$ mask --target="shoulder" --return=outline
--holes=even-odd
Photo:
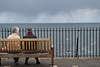
[[[18,34],[17,38],[20,39],[20,36]]]
[[[32,35],[26,35],[28,36],[23,36],[23,38],[38,38],[36,36]]]
[[[9,35],[7,39],[10,39],[12,36],[13,35]]]
[[[7,39],[20,39],[20,36],[18,35],[13,34],[9,35]]]
[[[14,36],[14,38],[20,39],[20,36],[19,35],[15,33],[13,36]]]

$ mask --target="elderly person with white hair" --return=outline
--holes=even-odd
[[[19,28],[17,27],[13,27],[12,30],[12,34],[8,36],[8,39],[20,39],[19,32]]]
[[[12,30],[12,34],[8,36],[7,40],[8,39],[20,39],[19,32],[19,28],[17,27],[13,27]],[[18,62],[19,58],[18,57],[14,57],[16,58],[12,58],[16,61],[14,63],[16,64]],[[15,45],[19,47],[17,48],[15,49],[20,49],[20,43],[18,46],[17,44]],[[9,51],[9,43],[7,46],[7,50]],[[11,50],[10,49],[10,51],[11,51]]]

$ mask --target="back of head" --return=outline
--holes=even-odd
[[[27,27],[26,30],[26,32],[32,32],[32,28],[31,27]]]
[[[26,33],[24,37],[22,38],[37,38],[35,34],[33,32],[31,27],[27,27],[26,29]]]
[[[31,27],[27,27],[26,30],[26,35],[33,35],[32,28]]]
[[[13,27],[12,29],[12,33],[19,33],[19,28],[17,27]]]

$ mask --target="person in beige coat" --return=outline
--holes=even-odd
[[[12,30],[12,34],[8,36],[7,40],[8,39],[17,39],[15,40],[20,39],[19,32],[19,28],[17,27],[13,27]],[[13,48],[9,50],[9,45],[14,45],[10,43],[8,43],[7,46],[7,50],[9,51],[13,50],[17,50],[20,49],[20,43],[19,45],[15,43],[15,49],[13,46]],[[19,59],[18,57],[14,57],[16,58],[12,58],[16,61],[13,63],[17,63]]]

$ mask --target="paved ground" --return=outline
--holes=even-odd
[[[64,60],[60,59],[56,59],[55,62],[55,66],[53,67],[100,67],[100,58],[99,60],[95,59],[97,60],[72,60],[62,59]],[[35,64],[35,60],[34,59],[30,59],[29,61],[29,65],[25,65],[24,62],[25,58],[24,60],[23,58],[19,60],[19,64],[15,66],[13,63],[14,62],[13,59],[2,59],[2,66],[0,66],[1,67],[50,67],[50,60],[48,59],[40,59],[41,64],[37,64],[39,65]]]

